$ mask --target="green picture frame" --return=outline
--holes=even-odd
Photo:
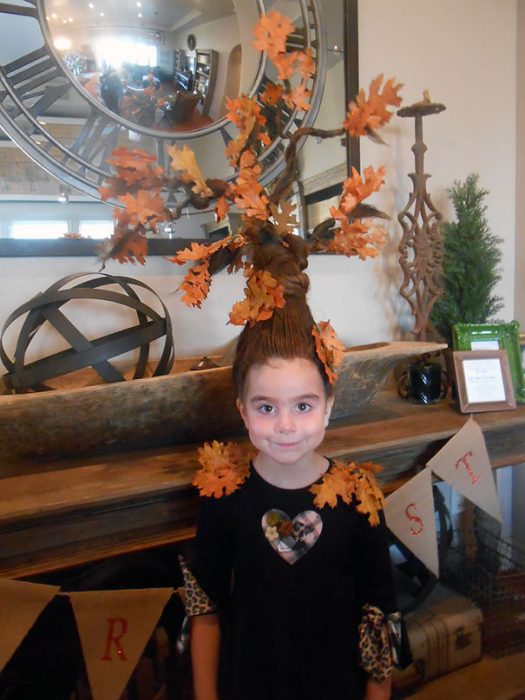
[[[525,403],[525,375],[522,363],[522,357],[520,345],[520,324],[516,321],[499,324],[494,323],[480,324],[454,324],[452,330],[454,350],[463,351],[475,351],[506,350],[508,358],[514,392],[517,403]]]

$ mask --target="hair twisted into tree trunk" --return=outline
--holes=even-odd
[[[256,269],[267,271],[284,286],[285,306],[274,310],[272,318],[257,322],[252,326],[246,325],[240,335],[233,367],[233,376],[238,396],[242,397],[247,374],[251,367],[264,364],[273,358],[291,359],[300,358],[312,361],[318,367],[328,396],[333,388],[328,381],[323,365],[316,354],[315,342],[312,332],[315,323],[306,299],[309,286],[309,277],[304,271],[307,266],[307,247],[305,241],[298,236],[290,235],[285,238],[286,247],[276,241],[271,241],[257,250],[253,262]]]

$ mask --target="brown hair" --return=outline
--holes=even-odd
[[[292,359],[301,358],[312,361],[317,367],[323,381],[325,392],[328,397],[333,393],[333,388],[329,381],[322,363],[317,355],[312,330],[315,322],[305,298],[309,287],[309,278],[303,271],[307,266],[307,257],[304,241],[299,237],[291,235],[287,237],[288,248],[284,248],[280,245],[260,247],[254,259],[254,267],[267,270],[285,287],[284,297],[286,302],[283,308],[275,309],[272,318],[245,326],[239,337],[233,368],[233,378],[238,397],[242,397],[248,372],[251,367],[264,364],[272,358]]]

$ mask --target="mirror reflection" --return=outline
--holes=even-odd
[[[1,246],[19,239],[40,239],[52,234],[54,223],[61,222],[56,231],[56,244],[68,237],[91,240],[104,236],[113,219],[113,207],[98,200],[98,186],[104,181],[108,158],[115,147],[139,148],[156,154],[161,160],[166,146],[174,142],[191,146],[206,177],[230,177],[233,173],[224,155],[225,142],[236,134],[236,127],[220,117],[224,112],[223,98],[218,112],[211,102],[208,118],[218,119],[211,126],[177,133],[131,124],[104,104],[101,91],[95,99],[81,84],[80,76],[91,80],[87,73],[95,67],[95,36],[125,36],[129,27],[151,41],[159,34],[181,37],[181,50],[169,49],[173,56],[173,72],[182,82],[200,48],[217,51],[219,55],[215,92],[222,80],[221,94],[232,97],[237,93],[254,91],[258,84],[272,79],[271,67],[260,71],[260,54],[252,47],[252,30],[262,5],[267,12],[273,7],[293,17],[300,41],[304,41],[308,15],[300,9],[307,0],[183,0],[152,0],[154,7],[149,11],[144,0],[139,8],[135,1],[117,4],[115,0],[81,3],[77,0],[38,0],[37,18],[16,12],[16,5],[0,6],[0,70],[5,71],[8,65],[24,64],[24,71],[39,71],[40,60],[31,65],[29,57],[53,45],[54,56],[68,77],[57,76],[35,91],[33,126],[27,124],[13,96],[4,99],[5,112],[12,116],[13,130],[0,131],[0,255],[11,254]],[[344,109],[343,1],[335,8],[330,0],[320,0],[322,24],[328,47],[323,99],[314,122],[321,128],[334,128]],[[333,181],[318,183],[318,174],[342,166],[333,183],[344,178],[345,151],[339,143],[319,144],[310,138],[302,149],[299,187],[307,195]],[[166,239],[203,238],[215,235],[212,212],[190,211],[177,222],[176,230],[161,233],[166,244],[176,243]],[[272,171],[282,148],[274,143],[268,150],[268,172]],[[72,42],[59,49],[53,44],[64,34]],[[157,65],[162,63],[166,43],[157,45]],[[146,66],[138,52],[129,63]],[[23,129],[27,135],[18,147],[15,142]],[[230,35],[229,27],[238,27],[239,38]],[[231,60],[237,65],[238,74],[227,67]],[[223,15],[213,18],[213,12],[221,6]],[[185,11],[175,16],[173,4]],[[194,108],[202,115],[203,100]],[[63,202],[62,187],[67,189],[67,202]],[[40,83],[38,72],[29,82]],[[171,14],[170,26],[163,7]],[[173,131],[184,125],[172,124]],[[79,17],[76,35],[72,32]]]
[[[122,3],[99,0],[88,2],[81,0],[45,0],[46,19],[53,43],[71,75],[90,97],[116,115],[134,124],[164,132],[186,132],[207,127],[225,116],[225,97],[232,97],[250,89],[255,79],[257,63],[249,60],[244,62],[238,13],[232,0],[216,0],[204,3],[200,0],[163,0]]]

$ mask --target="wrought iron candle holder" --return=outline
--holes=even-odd
[[[400,256],[399,260],[404,276],[400,291],[401,296],[408,302],[415,319],[414,333],[419,341],[427,340],[428,323],[433,304],[442,292],[441,278],[442,250],[441,235],[439,226],[442,216],[433,204],[426,188],[426,182],[430,175],[424,173],[424,157],[427,147],[423,141],[423,117],[441,112],[446,109],[443,104],[433,103],[426,92],[422,101],[398,110],[397,114],[402,117],[413,117],[415,121],[415,142],[412,148],[415,158],[415,173],[408,174],[413,184],[413,190],[405,207],[397,217],[404,231],[399,247]]]

